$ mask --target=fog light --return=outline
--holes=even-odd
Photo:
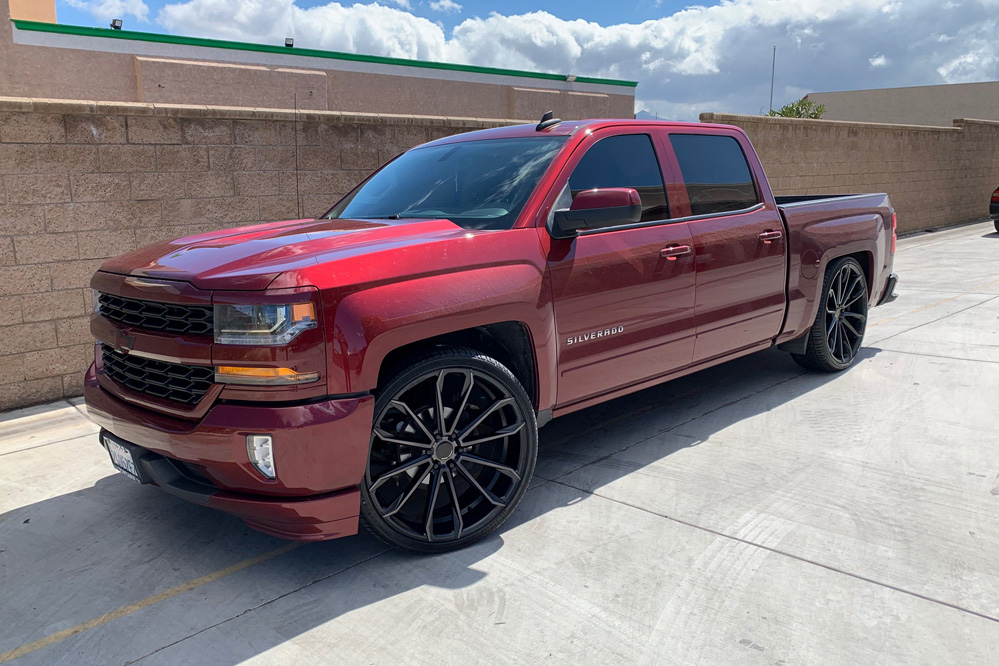
[[[275,466],[273,454],[273,441],[270,435],[253,434],[247,436],[246,442],[249,459],[256,469],[267,478],[272,479],[276,478]]]

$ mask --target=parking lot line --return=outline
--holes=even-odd
[[[131,604],[119,608],[92,619],[26,644],[0,655],[0,664],[26,655],[75,635],[95,628],[183,593],[197,588],[289,552],[301,546],[303,542],[292,542],[278,548],[234,564],[227,567],[184,583]]]

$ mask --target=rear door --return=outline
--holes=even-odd
[[[548,263],[558,337],[559,363],[558,404],[564,406],[685,366],[691,362],[694,338],[694,258],[691,235],[685,223],[673,221],[664,183],[672,181],[672,172],[664,179],[652,132],[630,127],[595,132],[574,151],[551,193],[546,208],[550,227],[554,210],[568,208],[578,191],[594,188],[629,187],[639,192],[643,205],[642,222],[584,232],[572,239],[549,239]]]
[[[667,145],[683,187],[678,189],[677,206],[685,206],[695,250],[696,296],[696,339],[693,360],[698,362],[768,341],[778,334],[783,321],[785,307],[786,241],[783,223],[772,199],[766,204],[762,193],[765,184],[758,182],[746,156],[753,150],[744,136],[724,131],[692,128],[688,130],[670,130]]]

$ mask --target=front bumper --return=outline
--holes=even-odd
[[[251,527],[286,539],[319,540],[351,535],[357,532],[360,498],[358,486],[364,475],[375,399],[369,395],[289,406],[216,404],[197,422],[164,415],[126,403],[100,386],[92,365],[85,379],[84,393],[90,418],[111,434],[142,449],[137,457],[149,480],[178,497],[239,516]],[[278,479],[267,480],[250,463],[246,449],[246,434],[269,433],[274,439],[274,455]]]

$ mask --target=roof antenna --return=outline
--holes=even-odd
[[[550,127],[560,124],[562,120],[558,118],[553,118],[553,111],[548,111],[542,115],[542,119],[536,127],[536,131],[543,131]]]

